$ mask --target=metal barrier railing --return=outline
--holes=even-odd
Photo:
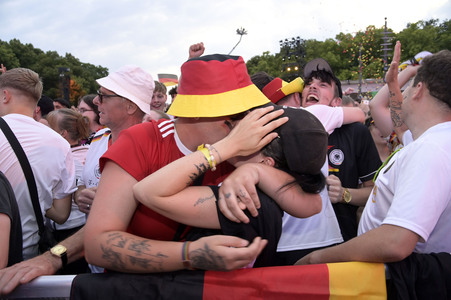
[[[17,287],[14,291],[6,296],[0,296],[0,299],[56,299],[61,300],[70,298],[71,285],[73,280],[76,275],[54,275],[50,276],[43,276],[39,277],[27,284],[22,285]]]

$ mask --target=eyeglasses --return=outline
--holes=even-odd
[[[116,94],[110,95],[103,94],[98,90],[97,89],[97,94],[99,98],[99,102],[102,103],[103,103],[104,98],[108,98],[117,97],[123,98],[122,97]]]
[[[91,109],[80,108],[79,107],[78,112],[82,114],[88,111],[94,111]]]

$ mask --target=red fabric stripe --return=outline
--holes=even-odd
[[[160,77],[159,82],[163,83],[170,82],[178,83],[178,80],[177,79],[165,78],[161,78]]]
[[[319,265],[292,266],[244,269],[227,272],[217,272],[209,271],[205,272],[204,283],[203,299],[290,299],[313,299],[318,300],[329,299],[329,274],[327,264]]]
[[[241,56],[238,60],[229,59],[222,62],[214,60],[207,61],[197,60],[189,61],[183,64],[181,69],[182,73],[178,90],[178,94],[189,95],[206,95],[223,93],[245,87],[251,85],[252,83],[248,74],[246,66]]]

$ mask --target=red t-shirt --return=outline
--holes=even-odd
[[[131,127],[121,132],[117,140],[100,159],[100,170],[102,170],[107,160],[111,160],[117,164],[137,180],[139,181],[158,169],[185,155],[180,151],[175,138],[175,128],[173,120],[161,120],[157,122],[153,121],[140,124]],[[148,208],[143,205],[139,204],[131,221],[127,230],[128,232],[141,237],[158,240],[173,240],[176,230],[180,224],[159,214]],[[226,176],[234,169],[230,164],[226,163],[218,166],[216,172],[206,171],[203,181],[203,185],[216,185],[223,181]],[[171,177],[168,173],[168,181]]]

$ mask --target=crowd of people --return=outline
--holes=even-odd
[[[205,55],[203,42],[189,47],[189,59],[182,65],[180,85],[171,91],[172,102],[167,106],[167,87],[141,68],[127,65],[98,80],[98,94],[82,96],[75,107],[63,99],[51,99],[42,94],[42,84],[37,73],[25,68],[0,69],[0,115],[19,141],[30,163],[39,195],[39,210],[57,243],[46,252],[38,249],[42,237],[22,166],[6,136],[0,133],[0,296],[41,275],[109,272],[140,273],[167,272],[186,269],[227,271],[242,268],[356,261],[387,263],[401,261],[413,253],[450,253],[451,185],[447,184],[447,174],[451,173],[451,78],[451,51],[445,50],[425,56],[418,65],[399,70],[401,44],[397,42],[385,85],[370,102],[369,114],[364,112],[351,97],[343,95],[341,83],[325,59],[318,58],[306,63],[304,74],[289,83],[262,72],[249,75],[243,57],[217,54]]]

